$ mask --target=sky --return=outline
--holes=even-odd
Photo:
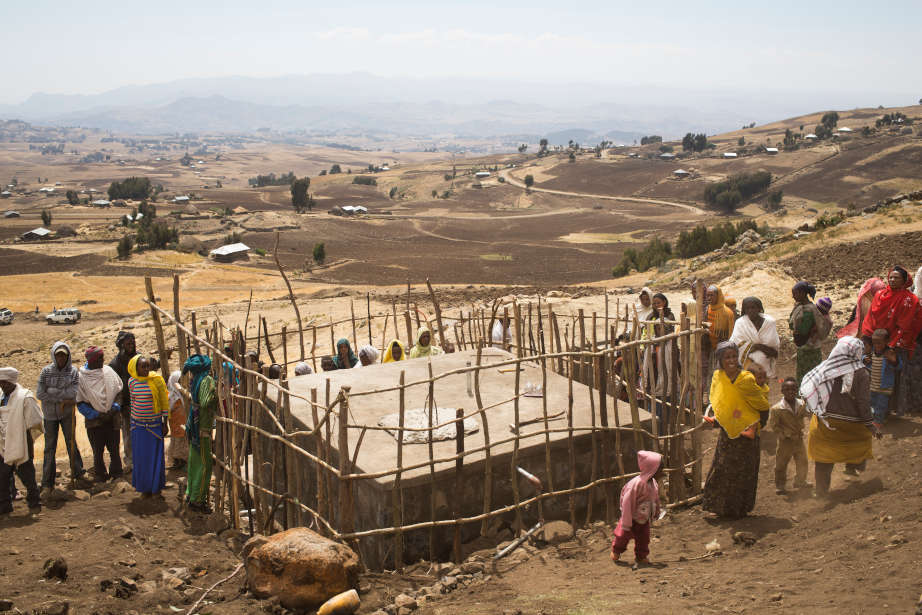
[[[815,0],[657,2],[585,1],[445,1],[385,0],[367,1],[239,0],[210,1],[2,0],[0,4],[0,103],[18,104],[33,93],[94,94],[121,86],[154,83],[186,78],[363,72],[389,77],[469,76],[546,83],[570,82],[661,86],[726,92],[847,91],[868,99],[863,104],[912,104],[922,95],[922,38],[918,31],[922,10],[920,0],[889,0],[885,3]]]

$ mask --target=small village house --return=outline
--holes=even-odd
[[[216,262],[231,262],[237,260],[248,260],[250,248],[246,244],[240,243],[225,245],[210,251],[210,255]]]

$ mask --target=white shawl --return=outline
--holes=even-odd
[[[32,391],[21,386],[17,385],[4,408],[8,415],[5,439],[2,454],[4,463],[8,465],[17,465],[28,460],[29,454],[26,434],[28,430],[35,430],[35,435],[43,432],[43,416]]]
[[[99,369],[89,369],[85,364],[79,370],[76,401],[88,403],[98,412],[102,414],[108,413],[117,397],[121,394],[123,385],[120,377],[112,368],[106,365]]]
[[[729,340],[737,345],[739,349],[739,362],[745,368],[747,359],[762,366],[766,371],[768,378],[775,378],[775,358],[771,358],[761,351],[751,351],[751,347],[755,344],[760,344],[776,349],[780,349],[780,342],[775,319],[768,315],[762,314],[764,321],[761,328],[757,330],[753,322],[746,316],[736,319],[732,334]]]

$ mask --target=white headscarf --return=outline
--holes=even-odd
[[[854,373],[864,367],[862,360],[865,350],[864,343],[856,337],[847,336],[839,339],[828,358],[804,376],[800,389],[800,393],[804,400],[807,410],[814,414],[828,426],[825,416],[834,380],[841,376],[842,380],[841,392],[845,394],[850,393],[852,388]]]
[[[365,345],[360,348],[359,353],[360,358],[364,356],[367,360],[368,358],[372,364],[376,362],[378,357],[378,353],[377,349],[370,345]]]
[[[107,364],[98,369],[90,369],[86,364],[79,369],[76,401],[88,403],[98,412],[102,414],[108,413],[113,404],[122,392],[123,384],[118,374]]]
[[[16,368],[9,366],[6,367],[0,367],[0,381],[4,381],[9,382],[13,384],[18,384],[19,372]]]
[[[294,372],[296,376],[308,375],[313,373],[312,367],[306,362],[301,361],[295,365]]]
[[[920,266],[915,275],[914,280],[914,292],[916,296],[922,299],[922,266]]]
[[[168,391],[168,403],[170,408],[172,408],[174,404],[182,399],[181,394],[177,386],[181,378],[181,370],[175,370],[170,374],[167,385]]]

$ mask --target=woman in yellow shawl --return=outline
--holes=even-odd
[[[443,350],[438,346],[431,344],[431,333],[427,327],[422,326],[418,329],[417,336],[417,342],[410,351],[409,355],[409,359],[438,355],[443,353]]]
[[[715,353],[719,367],[714,373],[710,393],[710,399],[720,431],[713,461],[705,484],[702,505],[704,509],[723,517],[738,518],[744,516],[754,508],[758,481],[760,451],[759,434],[760,425],[767,419],[769,407],[766,391],[767,387],[760,387],[751,372],[741,369],[738,360],[739,351],[735,344],[723,341],[718,347]]]
[[[160,493],[165,484],[164,438],[168,433],[165,420],[168,415],[169,404],[166,384],[159,374],[151,373],[149,359],[140,355],[136,355],[128,362],[127,369],[129,375],[128,386],[131,400],[130,417],[130,429],[134,463],[132,474],[132,486],[145,497]]]
[[[407,358],[405,349],[402,343],[399,340],[395,339],[388,344],[381,363],[387,363],[405,360]]]

